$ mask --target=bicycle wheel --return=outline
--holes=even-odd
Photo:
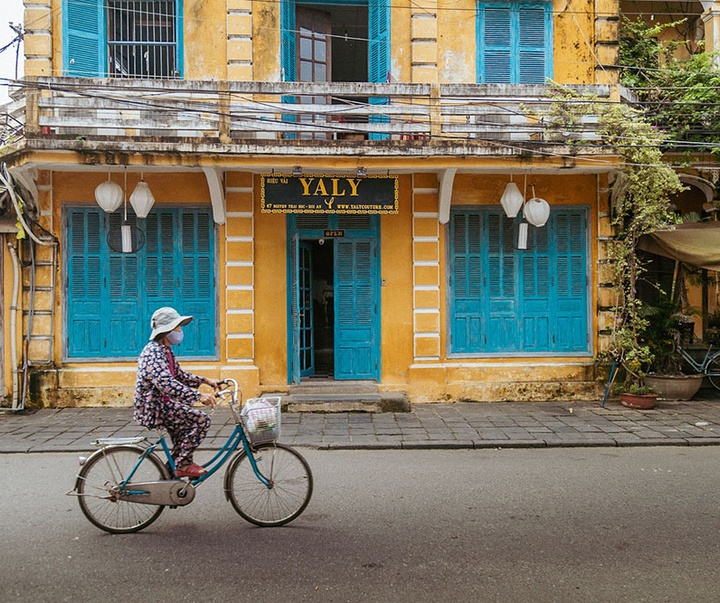
[[[81,510],[88,520],[97,527],[111,533],[127,533],[136,532],[146,527],[158,518],[165,506],[145,504],[123,500],[120,486],[126,477],[139,461],[144,449],[133,446],[114,446],[97,451],[84,464],[78,475],[76,489]],[[148,482],[168,479],[167,470],[157,456],[149,454],[137,468],[131,480],[135,483]]]
[[[236,511],[246,520],[256,525],[264,527],[281,526],[297,518],[305,509],[311,497],[313,486],[312,474],[308,464],[301,454],[289,447],[281,444],[268,443],[256,446],[254,456],[259,472],[271,482],[269,486],[264,485],[255,474],[249,459],[244,451],[237,454],[228,468],[225,478],[225,493]]]
[[[717,352],[708,362],[704,371],[708,378],[710,382],[716,389],[720,390],[720,352]]]

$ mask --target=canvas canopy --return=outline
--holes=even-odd
[[[658,231],[640,238],[638,247],[643,250],[684,262],[697,267],[711,270],[720,271],[720,222],[699,222],[677,225],[674,229]]]

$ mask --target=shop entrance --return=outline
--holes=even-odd
[[[377,380],[379,373],[379,267],[376,232],[377,226],[376,216],[299,215],[289,218],[289,288],[290,294],[289,331],[292,335],[289,341],[290,381],[298,384],[302,379],[319,378],[342,380]]]

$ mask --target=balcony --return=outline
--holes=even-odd
[[[548,119],[552,103],[547,85],[392,84],[342,83],[154,81],[75,78],[40,78],[25,82],[14,102],[0,109],[4,126],[0,143],[0,159],[12,162],[13,155],[43,151],[76,151],[88,153],[133,153],[340,157],[481,157],[608,156],[613,151],[598,144],[597,118],[585,114],[572,125],[560,128]],[[574,86],[575,91],[608,100],[609,86]]]

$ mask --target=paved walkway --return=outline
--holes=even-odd
[[[469,403],[414,405],[411,413],[345,413],[329,414],[283,413],[280,442],[322,449],[352,449],[484,448],[691,445],[720,445],[720,391],[702,390],[695,400],[684,402],[662,402],[652,411],[639,411],[625,408],[616,401],[608,401],[604,408],[598,401],[534,403]],[[98,437],[146,435],[150,433],[133,423],[130,408],[84,408],[80,409],[45,409],[20,413],[0,412],[0,453],[55,452],[80,452],[94,449],[92,442]],[[232,430],[232,419],[228,409],[220,408],[213,414],[211,430],[201,448],[217,449]]]

